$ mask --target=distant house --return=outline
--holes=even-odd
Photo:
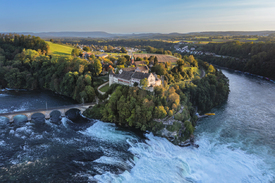
[[[82,53],[84,58],[88,58],[93,54],[91,53],[84,52]]]
[[[108,57],[108,54],[100,54],[98,55],[94,55],[99,58],[104,58]]]

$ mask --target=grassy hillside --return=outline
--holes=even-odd
[[[54,43],[47,41],[45,41],[49,44],[51,53],[53,55],[71,55],[71,52],[73,48],[72,46],[62,45]]]

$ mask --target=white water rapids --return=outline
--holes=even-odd
[[[135,155],[134,162],[134,167],[130,170],[118,175],[107,172],[101,175],[97,175],[93,178],[101,182],[161,182],[233,182],[268,182],[273,179],[273,175],[268,172],[268,166],[258,157],[254,155],[250,155],[239,149],[233,150],[228,147],[230,145],[217,144],[209,137],[205,134],[201,136],[198,142],[200,146],[198,149],[190,147],[185,147],[185,148],[173,145],[168,140],[148,134],[147,137],[146,143],[133,143],[125,137],[128,142],[131,146],[129,151]],[[121,134],[113,134],[112,139],[116,141],[121,140]],[[118,160],[111,158],[107,160],[115,163],[123,163]],[[102,126],[106,129],[105,123],[97,122]],[[109,126],[111,132],[113,128]],[[99,128],[96,133],[100,133]],[[90,131],[91,135],[95,131]],[[106,163],[106,160],[101,163]]]

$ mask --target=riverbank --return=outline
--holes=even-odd
[[[262,76],[254,74],[248,72],[244,72],[239,70],[235,70],[230,68],[224,67],[214,64],[211,64],[218,68],[229,70],[239,73],[241,73],[247,75],[248,75],[256,77],[269,81],[273,83],[275,83],[275,78],[273,79],[272,77],[272,79]]]
[[[274,65],[272,59],[260,56],[260,55],[255,56],[248,60],[240,60],[242,59],[236,60],[232,60],[231,58],[221,57],[219,58],[205,55],[203,56],[195,56],[211,64],[228,69],[231,69],[235,71],[254,76],[268,80],[272,80],[273,83],[275,80],[275,76],[273,71]]]

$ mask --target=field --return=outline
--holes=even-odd
[[[71,52],[73,48],[72,46],[63,45],[54,43],[47,41],[45,41],[49,44],[51,53],[53,55],[71,55]]]
[[[199,41],[199,44],[208,44],[210,42],[208,41]]]
[[[233,40],[219,39],[212,39],[212,42],[222,42],[233,41]]]
[[[258,38],[248,38],[244,39],[241,39],[238,41],[243,42],[258,42]]]
[[[151,56],[156,56],[158,58],[158,62],[160,63],[165,62],[170,62],[168,61],[173,62],[175,62],[179,59],[177,58],[169,55],[157,54],[134,54],[135,59],[137,57],[143,58],[145,57],[149,58]]]
[[[109,79],[109,75],[103,75],[105,76],[96,77],[99,79],[103,79],[104,81],[108,81]]]
[[[163,42],[172,43],[179,43],[181,41],[173,41],[163,40]]]
[[[196,39],[209,39],[209,37],[199,36],[197,36]]]
[[[245,40],[249,40],[254,41],[258,40],[258,38],[248,38]]]
[[[113,53],[105,52],[95,51],[90,52],[93,53],[95,55],[106,54],[116,57],[128,54],[126,53]]]
[[[109,84],[105,85],[104,87],[100,88],[100,91],[105,92],[109,89]]]

